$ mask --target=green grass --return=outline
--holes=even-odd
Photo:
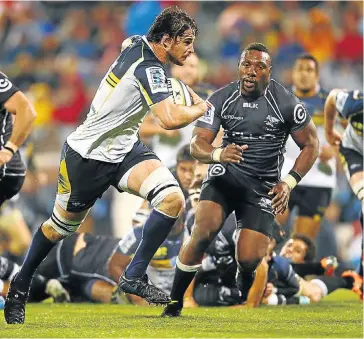
[[[315,338],[338,337],[363,338],[363,319],[362,304],[352,292],[342,290],[334,293],[318,304],[302,306],[270,307],[262,307],[258,309],[220,308],[207,308],[185,309],[182,318],[167,319],[158,317],[163,309],[159,307],[146,307],[92,304],[74,304],[62,305],[42,303],[27,305],[26,325],[7,325],[0,319],[0,337],[15,338],[23,337],[32,338],[59,338],[63,337],[82,338],[97,338],[120,337],[167,338],[208,337],[212,338],[245,337]],[[0,317],[3,318],[3,311],[0,311]]]

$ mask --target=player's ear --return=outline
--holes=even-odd
[[[173,40],[168,34],[164,34],[161,40],[161,43],[163,47],[167,50],[169,50],[170,49],[173,42]]]

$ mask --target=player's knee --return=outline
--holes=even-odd
[[[255,257],[257,258],[243,259],[238,259],[237,261],[239,269],[244,272],[253,272],[256,270],[260,263],[262,259],[263,258],[259,258]]]
[[[177,181],[166,167],[159,167],[152,172],[144,181],[140,189],[139,194],[150,202],[153,207],[170,216],[177,216],[181,212],[184,207],[184,197]]]
[[[45,222],[44,222],[42,226],[42,230],[44,234],[49,240],[54,241],[58,241],[64,238],[71,236],[80,226],[84,219],[76,221],[74,220],[69,220],[61,215],[55,207],[51,217]]]
[[[170,216],[177,216],[183,211],[185,204],[185,200],[182,191],[178,188],[176,186],[176,190],[166,196],[165,197],[157,207],[157,209],[161,211]]]

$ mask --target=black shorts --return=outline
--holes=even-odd
[[[73,259],[70,274],[71,272],[71,277],[76,278],[81,281],[91,279],[100,279],[115,285],[115,283],[110,276],[108,266],[110,260],[117,248],[120,239],[102,236],[97,236],[85,233],[84,236],[84,240],[87,246],[80,250]]]
[[[297,215],[299,216],[312,218],[318,221],[322,218],[331,200],[332,192],[332,188],[318,187],[300,186],[296,186],[291,192],[289,201],[288,206],[291,211],[294,207],[298,207],[298,211]]]
[[[275,217],[271,207],[271,203],[272,197],[267,195],[274,184],[247,175],[239,171],[229,164],[215,164],[209,166],[208,174],[202,186],[200,200],[206,200],[215,202],[222,206],[226,216],[230,215],[234,210],[237,221],[237,227],[250,229],[259,232],[268,236],[272,236],[272,223]]]
[[[345,165],[347,164],[350,177],[354,175],[355,173],[364,171],[363,170],[363,155],[356,151],[352,149],[344,147],[341,143],[340,148],[340,154],[342,158],[342,162],[344,166]]]
[[[122,162],[118,163],[112,163],[89,159],[84,158],[65,142],[62,152],[58,179],[57,202],[66,210],[72,212],[80,212],[89,209],[95,202],[111,185],[121,191],[118,187],[119,181],[128,170],[140,162],[151,159],[159,159],[150,149],[141,142],[137,141],[130,152],[126,156]]]
[[[25,179],[25,176],[10,176],[6,175],[0,179],[0,208],[4,202],[11,199],[13,197],[20,192],[21,189]]]

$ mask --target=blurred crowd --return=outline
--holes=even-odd
[[[242,47],[253,41],[264,42],[273,56],[273,77],[285,85],[291,85],[291,68],[296,57],[305,51],[315,56],[320,63],[320,73],[321,85],[328,90],[337,87],[352,89],[363,88],[363,3],[358,1],[344,2],[320,1],[182,2],[174,1],[136,2],[73,2],[67,1],[45,2],[12,2],[0,1],[0,67],[32,101],[38,113],[34,129],[35,161],[42,175],[37,179],[37,185],[31,184],[25,185],[21,199],[27,223],[35,229],[41,220],[47,219],[51,212],[56,185],[56,177],[61,147],[66,138],[84,118],[102,77],[120,52],[121,41],[132,34],[144,34],[161,9],[172,4],[179,5],[195,18],[199,27],[199,36],[196,42],[196,51],[200,58],[200,79],[218,88],[236,78],[236,67]],[[338,249],[333,243],[326,255],[336,254],[347,260],[356,260],[356,248],[360,246],[360,229],[357,219],[360,206],[354,199],[343,173],[339,171],[339,182],[333,202],[328,209],[325,222],[330,233],[332,226],[336,225],[340,240]],[[95,233],[113,234],[111,224],[119,221],[112,219],[111,204],[114,194],[110,190],[95,206],[83,228]]]

